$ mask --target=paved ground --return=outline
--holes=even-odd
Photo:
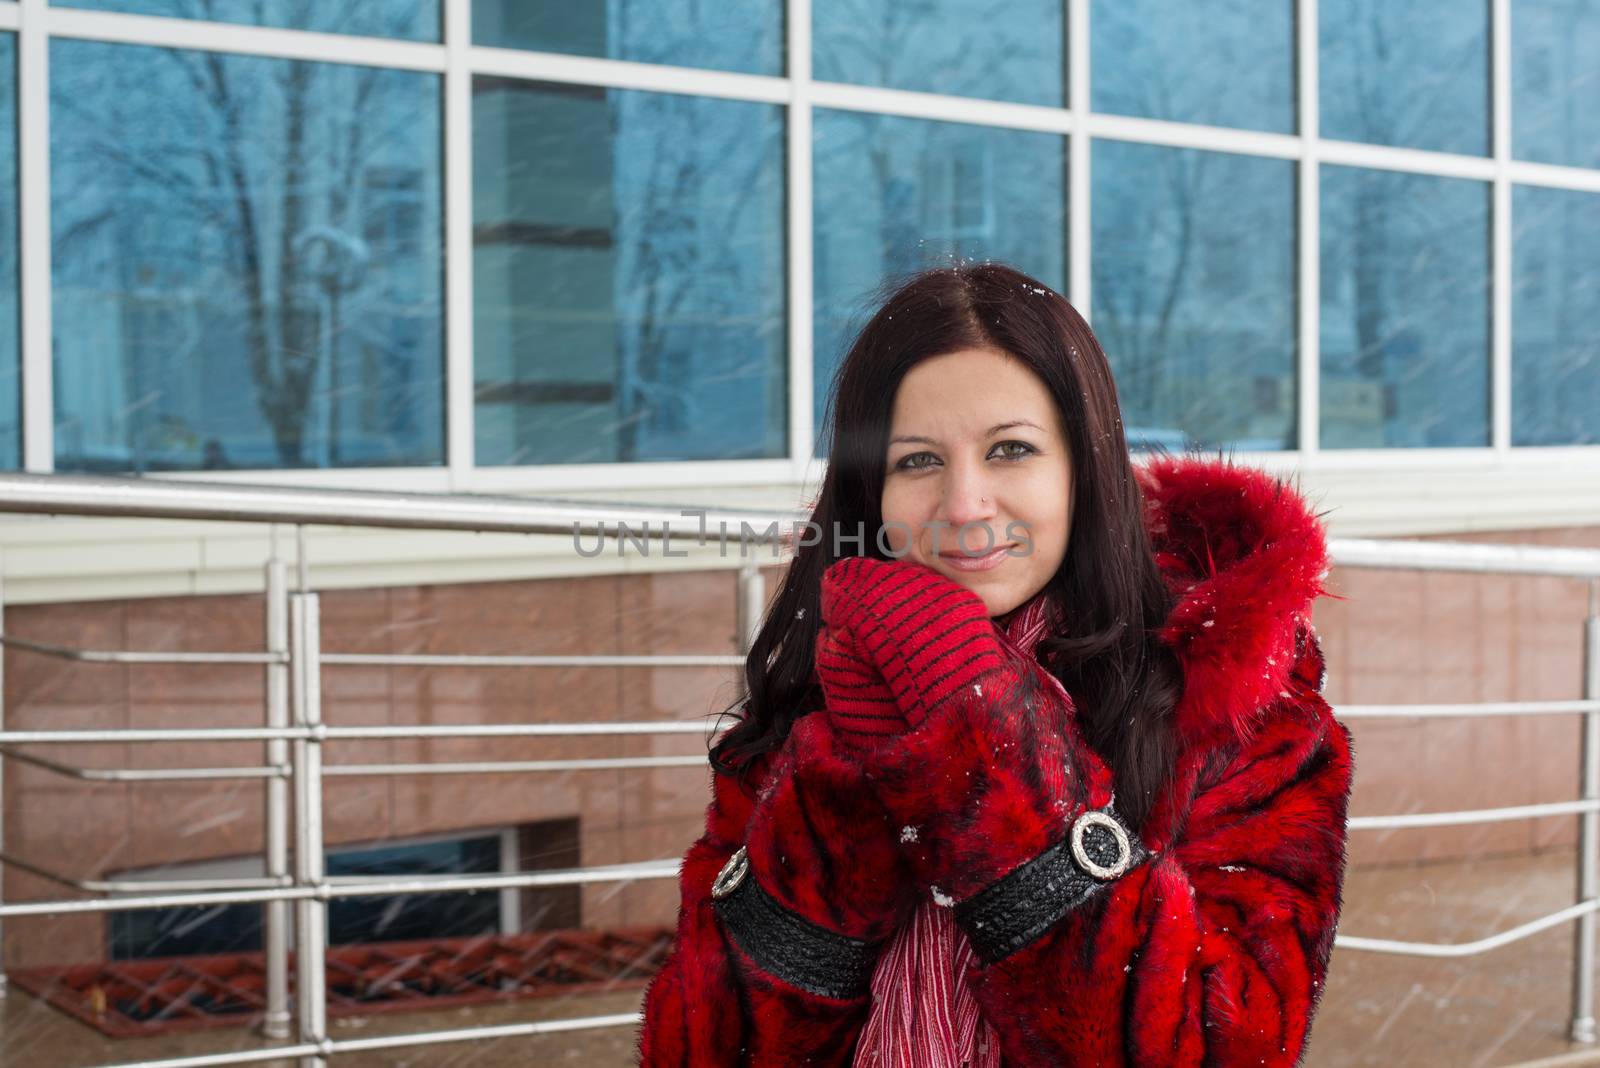
[[[1565,1040],[1570,998],[1572,939],[1570,924],[1473,958],[1428,959],[1337,951],[1305,1067],[1498,1068],[1584,1049]],[[1572,853],[1565,851],[1520,858],[1354,871],[1347,881],[1341,934],[1454,942],[1473,940],[1572,903]],[[0,1065],[69,1068],[259,1047],[262,1043],[237,1030],[146,1040],[108,1040],[16,990],[0,1010]],[[623,1068],[633,1063],[634,1029],[613,1028],[521,1039],[440,1045],[335,1058],[331,1068],[395,1068],[421,1066],[492,1068],[579,1064],[586,1068]],[[334,1021],[333,1036],[341,1038],[636,1011],[640,994],[632,991],[476,1009]]]

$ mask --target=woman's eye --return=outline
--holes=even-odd
[[[1008,441],[997,444],[996,449],[1002,449],[1012,446],[1018,447],[1020,451],[1002,456],[1006,459],[1019,459],[1027,455],[1031,454],[1035,451],[1032,446],[1025,442],[1019,441]]]
[[[898,461],[895,466],[897,470],[910,470],[919,469],[927,465],[913,462],[921,458],[933,458],[932,454],[927,452],[918,452],[920,453],[909,454]]]

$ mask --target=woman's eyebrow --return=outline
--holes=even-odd
[[[1018,427],[1029,427],[1036,430],[1043,430],[1034,423],[1024,420],[1019,420],[998,424],[992,427],[985,433],[984,437],[991,437],[1006,430]],[[912,435],[903,435],[891,439],[890,444],[907,443],[921,443],[935,445],[942,444],[935,439],[929,437]]]

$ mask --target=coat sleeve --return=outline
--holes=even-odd
[[[715,771],[705,833],[686,851],[680,875],[681,901],[675,946],[646,992],[639,1051],[643,1068],[707,1068],[736,1065],[848,1065],[867,1016],[870,997],[838,1000],[799,989],[761,970],[729,936],[712,906],[710,888],[718,873],[742,842],[756,801],[731,776]],[[751,786],[758,789],[768,761],[750,775]]]
[[[1288,1068],[1299,1062],[1323,988],[1342,901],[1347,801],[1352,773],[1350,734],[1317,694],[1303,694],[1293,702],[1279,703],[1251,740],[1181,761],[1172,804],[1182,812],[1169,843],[1151,843],[1155,854],[1070,911],[1041,937],[999,961],[976,964],[969,973],[976,997],[999,1036],[1007,1064],[1147,1068],[1202,1066]]]

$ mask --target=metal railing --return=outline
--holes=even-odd
[[[322,790],[327,777],[629,769],[702,765],[704,756],[375,764],[322,766],[325,745],[342,741],[381,739],[559,737],[704,733],[705,724],[679,721],[358,726],[326,725],[321,716],[321,670],[351,665],[476,667],[621,666],[741,666],[744,656],[526,656],[339,654],[321,650],[320,601],[309,585],[303,532],[306,524],[602,536],[663,541],[739,537],[742,544],[776,545],[785,523],[799,524],[803,513],[761,513],[622,504],[225,485],[52,475],[2,474],[0,512],[244,521],[295,525],[299,536],[297,589],[290,590],[285,562],[275,556],[264,565],[266,648],[258,653],[88,651],[0,635],[0,646],[61,658],[102,663],[261,664],[266,676],[263,727],[7,730],[0,707],[0,756],[78,780],[120,782],[261,778],[265,792],[265,875],[259,879],[78,880],[0,850],[0,862],[79,891],[130,896],[0,903],[0,917],[250,903],[265,905],[266,1006],[262,1034],[295,1042],[256,1050],[130,1062],[106,1068],[197,1068],[295,1058],[303,1068],[320,1068],[336,1054],[639,1024],[638,1012],[338,1041],[327,1034],[324,958],[328,902],[341,898],[677,878],[678,858],[502,875],[329,878],[323,869]],[[1600,844],[1600,551],[1437,542],[1334,539],[1329,546],[1337,566],[1558,576],[1589,579],[1582,699],[1569,701],[1340,706],[1341,719],[1576,714],[1584,716],[1579,800],[1478,810],[1351,818],[1350,830],[1397,829],[1579,815],[1578,900],[1570,907],[1471,942],[1444,944],[1338,936],[1340,948],[1433,957],[1463,956],[1487,951],[1576,919],[1571,1034],[1575,1041],[1595,1041],[1593,972]],[[262,764],[198,768],[82,768],[15,749],[20,745],[183,742],[265,743]],[[740,566],[736,610],[745,651],[767,603],[759,569],[748,560]],[[291,921],[297,946],[294,1011],[288,999],[288,935]]]

